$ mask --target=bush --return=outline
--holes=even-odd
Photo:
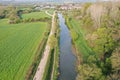
[[[49,44],[51,48],[51,49],[57,46],[55,45],[57,42],[57,40],[54,34],[52,35],[51,35],[49,40]]]
[[[71,31],[71,35],[74,42],[75,41],[78,39],[78,35],[74,30],[74,29],[69,30]]]

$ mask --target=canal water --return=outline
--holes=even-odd
[[[63,18],[62,14],[58,14],[59,19],[59,23],[61,31],[60,36],[60,77],[59,75],[58,80],[75,80],[76,78],[77,72],[76,74],[75,66],[76,62],[76,58],[74,54],[75,54],[72,50],[72,45],[71,38],[69,30],[66,25],[65,23],[65,19]]]

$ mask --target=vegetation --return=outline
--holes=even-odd
[[[78,54],[79,57],[85,57],[82,59],[86,61],[86,59],[87,59],[89,55],[94,53],[89,47],[85,40],[84,35],[84,33],[81,29],[81,27],[79,27],[79,24],[82,24],[77,21],[72,19],[67,19],[67,16],[66,19],[66,23],[68,26],[70,30],[73,41],[73,44],[75,44],[76,48],[77,51],[78,49],[79,53],[81,52],[84,54]],[[73,31],[74,29],[74,33]],[[81,60],[80,61],[81,63]]]
[[[36,72],[40,61],[43,55],[44,50],[46,45],[49,34],[50,29],[50,25],[48,26],[49,28],[48,27],[45,33],[44,32],[44,37],[41,42],[38,48],[36,53],[38,54],[36,55],[34,60],[30,68],[30,69],[27,74],[26,79],[28,80],[32,80]]]
[[[77,56],[78,61],[78,65],[77,70],[78,68],[78,73],[77,80],[118,80],[120,77],[118,77],[120,69],[119,69],[118,65],[120,65],[118,62],[119,59],[118,59],[116,55],[118,55],[119,51],[119,49],[120,37],[118,37],[120,34],[119,28],[120,24],[119,25],[120,18],[119,14],[120,12],[119,7],[119,3],[115,3],[115,1],[113,5],[111,2],[102,3],[86,3],[83,5],[81,10],[74,10],[64,13],[66,18],[66,23],[68,26],[71,32],[71,35],[76,48],[78,57]],[[114,59],[113,57],[114,55]],[[117,63],[117,65],[115,64]],[[115,66],[116,65],[116,68]]]
[[[0,14],[0,19],[5,18],[9,18],[9,19],[8,23],[13,24],[21,23],[34,22],[42,22],[40,21],[44,22],[49,21],[51,17],[49,15],[45,14],[45,13],[44,9],[43,11],[37,11],[33,9],[35,8],[30,7],[32,8],[22,8],[22,9],[18,7],[11,6],[5,7],[3,6],[2,8],[0,5],[0,11],[1,9]]]
[[[51,74],[53,65],[54,59],[54,49],[51,49],[51,52],[49,53],[49,57],[47,62],[45,70],[44,75],[42,79],[43,80],[51,80]]]
[[[49,11],[48,9],[48,13],[50,13],[52,15],[53,14],[55,10],[54,9],[50,9]]]
[[[43,78],[43,80],[57,80],[58,74],[59,60],[59,33],[60,31],[58,27],[58,19],[56,15],[55,18],[54,31],[53,29],[54,33],[54,34],[50,36],[50,40],[49,43],[51,50],[47,63]]]
[[[22,23],[35,22],[49,22],[51,19],[51,17],[46,14],[45,15],[45,11],[40,11],[42,12],[33,12],[25,14],[22,15],[20,20],[15,21],[15,23]]]
[[[50,18],[50,16],[46,14],[45,15],[45,11],[41,11],[39,12],[32,12],[27,14],[23,14],[22,17],[24,19],[34,18],[35,19],[43,18],[47,17]]]
[[[9,14],[9,22],[10,24],[19,23],[20,21],[20,16],[16,7],[15,9],[14,6],[11,10],[11,12]]]
[[[54,76],[51,76],[51,80],[57,80],[58,78],[59,72],[59,68],[58,70],[59,66],[59,41],[60,35],[59,37],[60,33],[59,23],[58,18],[56,14],[55,19],[55,27],[56,25],[55,32],[56,30],[55,34],[56,40],[56,44],[54,48],[55,52],[54,50],[54,61],[52,71],[53,71],[52,74]]]
[[[31,65],[34,60],[34,59],[37,54],[36,52],[38,47],[41,42],[43,37],[44,37],[44,33],[46,29],[47,25],[46,23],[40,22],[42,23],[38,22],[40,23],[35,23],[21,24],[7,25],[3,25],[1,22],[0,27],[0,33],[1,31],[0,38],[0,47],[1,45],[0,52],[0,64],[1,62],[0,67],[1,65],[0,70],[1,71],[0,76],[1,76],[0,79],[4,79],[6,80],[8,79],[15,80],[19,78],[20,80],[24,80],[26,76],[28,69]]]
[[[4,18],[5,16],[5,7],[4,6],[0,6],[0,19]]]
[[[81,4],[82,8],[80,9],[76,9],[63,11],[64,16],[72,38],[72,42],[75,47],[76,51],[77,59],[77,80],[119,80],[120,78],[120,23],[120,2],[113,2],[115,3],[109,2],[97,2],[95,3],[85,3]],[[43,53],[49,33],[51,26],[50,28],[51,22],[51,16],[47,15],[44,10],[35,10],[33,6],[26,7],[10,6],[6,6],[0,5],[0,60],[0,80],[32,80],[36,71],[37,71],[37,67],[42,57]],[[53,34],[53,35],[50,36],[49,46],[50,44],[50,51],[43,77],[43,80],[57,80],[58,75],[59,75],[58,71],[59,63],[59,34],[60,30],[58,27],[58,19],[56,14],[55,19]],[[48,10],[48,12],[52,15],[54,10],[50,9],[52,10]],[[60,6],[59,4],[56,9],[59,10]]]
[[[8,6],[8,7],[3,8],[1,12],[0,11],[1,15],[0,16],[1,18],[0,23],[0,33],[1,31],[0,38],[0,67],[1,74],[0,72],[0,79],[3,79],[8,80],[6,79],[14,80],[18,79],[23,80],[32,80],[35,73],[38,65],[42,56],[43,51],[46,44],[47,39],[50,29],[51,21],[51,17],[50,17],[42,11],[40,12],[33,12],[33,10],[30,10],[29,14],[23,14],[25,13],[21,10],[17,8],[19,7]],[[3,15],[4,13],[4,17],[1,17],[2,13]],[[37,18],[35,16],[39,14],[39,18],[38,15]],[[23,19],[25,18],[29,20],[27,20]],[[33,22],[34,23],[29,23],[29,22]],[[30,13],[33,15],[29,15]],[[18,23],[20,24],[15,24]],[[1,5],[0,7],[1,9]],[[43,15],[44,14],[44,17]],[[27,22],[24,22],[25,21]]]

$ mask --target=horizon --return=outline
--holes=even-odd
[[[97,0],[0,0],[0,2],[56,2],[65,3],[70,2],[71,3],[84,2],[94,2],[99,1]],[[118,0],[98,0],[100,1],[116,1]]]

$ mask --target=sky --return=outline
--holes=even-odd
[[[18,1],[22,2],[25,1],[23,2],[28,1],[31,2],[29,1],[34,1],[47,2],[94,2],[98,0],[96,0],[0,0],[1,1]],[[115,0],[99,0],[100,1],[117,1]]]
[[[57,2],[61,2],[65,1],[72,2],[83,2],[92,1],[96,1],[94,0],[0,0],[1,1],[46,1],[50,2],[48,1]]]

